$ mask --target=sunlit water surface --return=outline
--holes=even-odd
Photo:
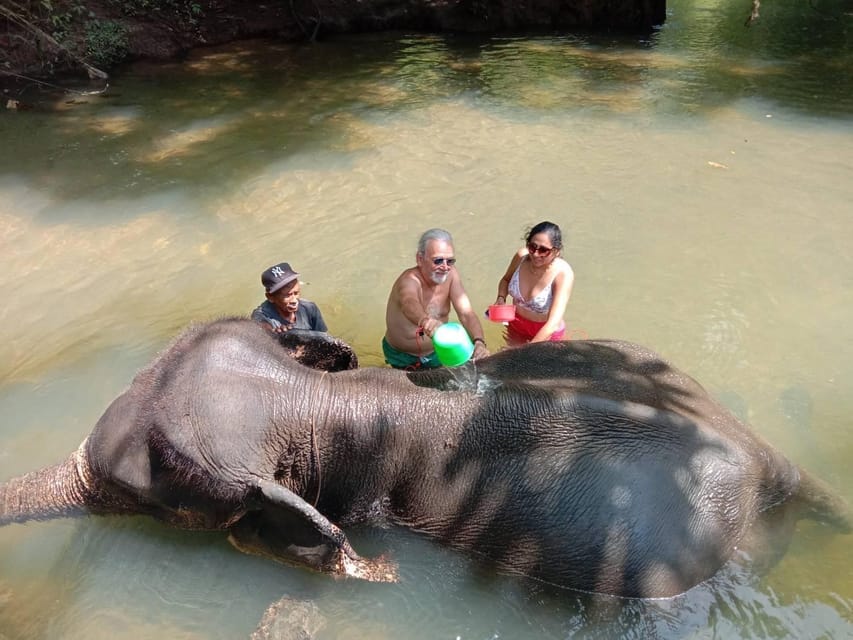
[[[109,402],[173,335],[191,321],[248,312],[262,300],[258,274],[268,265],[288,259],[301,273],[304,295],[320,304],[331,330],[354,345],[363,365],[380,365],[385,297],[392,280],[412,262],[418,233],[433,225],[453,231],[461,270],[474,305],[484,309],[527,225],[551,218],[565,229],[565,255],[578,275],[566,319],[575,336],[624,338],[651,346],[695,377],[785,453],[851,496],[853,337],[853,179],[853,58],[840,5],[826,2],[816,8],[767,6],[759,26],[743,30],[744,5],[672,4],[667,26],[646,38],[541,35],[480,40],[409,34],[345,38],[305,47],[260,42],[195,53],[183,63],[135,66],[114,78],[107,94],[60,103],[60,112],[0,113],[0,478],[58,461],[79,444]],[[11,526],[0,529],[0,638],[36,640],[46,638],[247,638],[268,605],[284,595],[316,603],[325,620],[322,638],[847,638],[853,636],[853,569],[848,538],[802,522],[782,560],[765,576],[732,563],[711,581],[671,600],[644,602],[595,600],[495,575],[406,531],[366,529],[350,532],[356,548],[368,555],[387,552],[400,562],[403,580],[395,586],[336,581],[238,553],[220,535],[178,532],[143,518],[97,518]],[[486,336],[493,349],[500,344],[500,326],[489,325]]]

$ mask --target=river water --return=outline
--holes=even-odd
[[[688,372],[786,454],[853,498],[851,415],[853,411],[853,208],[853,48],[840,2],[768,4],[758,25],[743,30],[744,3],[672,2],[667,25],[647,37],[578,35],[472,38],[415,33],[340,38],[308,46],[255,42],[196,52],[180,63],[132,66],[116,76],[102,96],[66,96],[53,111],[4,112],[0,121],[0,480],[60,460],[84,438],[109,402],[171,337],[190,321],[247,313],[262,300],[258,274],[283,259],[300,270],[304,296],[319,303],[331,331],[353,344],[363,365],[380,365],[386,291],[397,274],[412,263],[418,234],[431,226],[447,227],[455,236],[459,269],[475,306],[485,309],[526,227],[547,218],[560,224],[577,283],[565,318],[574,336],[617,337],[649,345]],[[367,529],[349,532],[356,548],[368,555],[386,552],[400,562],[403,582],[393,585],[340,582],[238,553],[219,535],[175,531],[145,518],[90,518],[0,528],[0,639],[245,638],[268,606],[283,595],[315,603],[325,619],[322,638],[849,638],[853,633],[853,566],[849,538],[802,521],[782,560],[764,575],[732,565],[681,597],[655,602],[595,601],[483,572],[470,561],[405,531]],[[500,345],[500,326],[488,325],[486,336],[493,349]]]

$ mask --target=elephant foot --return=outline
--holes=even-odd
[[[353,549],[344,532],[299,496],[283,486],[267,480],[258,480],[255,498],[261,508],[248,512],[231,526],[229,541],[239,549],[251,553],[268,556],[287,563],[300,565],[337,576],[349,576],[376,582],[392,582],[397,580],[396,566],[382,557],[371,560],[361,558]]]
[[[399,578],[396,564],[388,560],[383,556],[373,559],[362,558],[353,551],[347,552],[340,548],[325,544],[314,546],[301,546],[293,544],[284,545],[280,544],[271,545],[254,530],[240,529],[232,529],[228,539],[233,546],[244,553],[266,557],[285,564],[307,568],[337,577],[350,577],[373,582],[397,582]]]
[[[363,558],[359,556],[352,557],[337,549],[333,573],[374,582],[399,582],[399,577],[396,564],[383,556],[371,559]]]

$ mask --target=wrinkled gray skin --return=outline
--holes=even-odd
[[[763,511],[813,517],[850,531],[847,507],[824,486],[779,454],[704,392],[700,385],[642,346],[616,341],[580,341],[536,344],[502,352],[457,370],[408,373],[380,367],[324,372],[299,365],[265,330],[249,321],[223,320],[190,329],[135,378],[128,390],[114,401],[78,450],[65,463],[10,481],[0,488],[0,524],[84,513],[143,513],[180,527],[227,530],[236,546],[331,573],[381,580],[395,580],[394,565],[383,559],[364,560],[352,549],[340,527],[367,521],[383,521],[417,530],[454,547],[473,552],[498,570],[526,575],[559,586],[631,597],[659,597],[677,594],[713,575],[746,539],[748,529]]]

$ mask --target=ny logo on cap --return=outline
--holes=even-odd
[[[276,266],[271,269],[271,271],[272,275],[277,278],[279,278],[285,275],[285,273],[280,267]]]

